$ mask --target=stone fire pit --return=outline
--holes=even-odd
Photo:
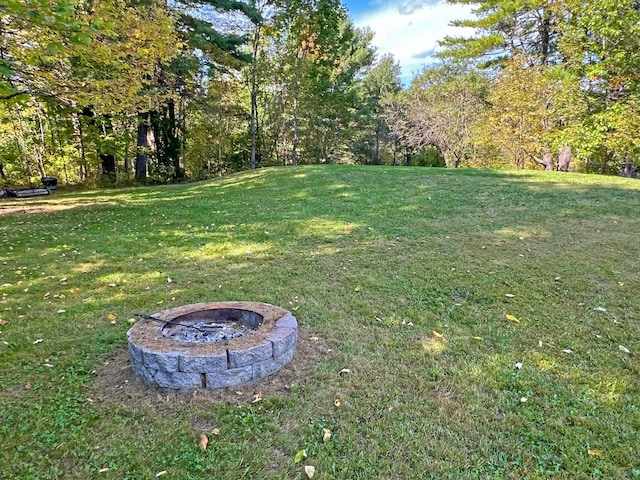
[[[254,383],[276,372],[291,360],[295,352],[298,325],[294,316],[288,311],[272,305],[254,302],[220,302],[193,304],[162,311],[151,316],[156,320],[146,319],[135,324],[127,333],[131,364],[136,377],[161,390],[191,391],[199,389],[213,390],[238,387]]]

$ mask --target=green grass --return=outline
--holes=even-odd
[[[639,278],[640,262],[640,181],[559,173],[320,166],[261,170],[198,184],[67,194],[0,206],[52,209],[40,213],[0,215],[0,399],[0,479],[153,479],[161,470],[174,479],[306,478],[303,465],[315,465],[317,479],[640,478],[640,322]],[[126,332],[132,312],[152,312],[191,302],[251,299],[291,308],[302,326],[301,345],[310,358],[295,357],[299,369],[279,374],[296,385],[285,389],[261,385],[234,399],[194,395],[162,395],[126,379]],[[197,445],[201,431],[211,438],[206,452]],[[264,389],[265,399],[252,405],[252,393]],[[304,448],[309,456],[297,465],[293,458]],[[331,440],[323,443],[323,427],[332,430]]]

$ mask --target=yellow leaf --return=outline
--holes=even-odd
[[[507,319],[516,323],[520,323],[520,321],[514,315],[508,314],[506,316]]]
[[[107,319],[112,320],[114,320],[118,317],[113,313],[108,313],[107,315]]]
[[[601,451],[596,449],[589,449],[587,453],[592,456],[599,456],[601,455]]]
[[[443,334],[440,333],[436,331],[434,331],[432,332],[435,337],[439,338],[443,338]]]
[[[355,291],[358,292],[360,292],[362,290],[362,286],[359,285],[355,287]]]
[[[471,338],[478,341],[483,341],[483,337],[476,336],[472,336]]]
[[[323,428],[323,442],[328,442],[330,439],[332,435],[331,431],[329,429],[325,428]]]
[[[337,398],[334,400],[334,404],[336,407],[340,407],[341,404],[340,399]]]
[[[207,435],[203,433],[200,434],[199,445],[202,450],[206,450],[209,441]]]

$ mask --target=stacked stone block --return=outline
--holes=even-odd
[[[217,390],[222,389],[236,389],[241,386],[255,383],[276,372],[293,359],[297,341],[298,323],[291,313],[283,310],[285,314],[275,321],[266,338],[258,344],[244,349],[236,349],[230,348],[220,353],[205,354],[186,351],[177,348],[173,352],[162,349],[154,349],[132,339],[133,328],[127,333],[130,358],[133,370],[137,378],[159,389],[166,391],[191,391],[199,389]]]

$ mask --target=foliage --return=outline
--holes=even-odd
[[[412,83],[411,87],[398,102],[390,106],[387,113],[391,129],[403,145],[417,152],[429,146],[437,148],[444,159],[447,167],[459,167],[474,158],[475,144],[472,134],[472,124],[485,108],[485,99],[487,92],[487,84],[486,77],[476,70],[451,64],[443,64],[438,66],[427,68]]]
[[[615,171],[624,163],[637,158],[640,153],[637,142],[638,92],[640,10],[636,3],[613,0],[549,2],[545,0],[507,2],[500,0],[476,1],[475,19],[456,22],[460,26],[476,27],[476,34],[470,38],[451,37],[444,39],[442,56],[459,60],[472,60],[478,67],[492,67],[491,110],[476,126],[480,142],[490,149],[498,147],[502,157],[520,167],[527,166],[526,157],[545,168],[554,168],[553,153],[571,148],[578,158],[577,167],[587,171],[599,170],[602,174]]]

